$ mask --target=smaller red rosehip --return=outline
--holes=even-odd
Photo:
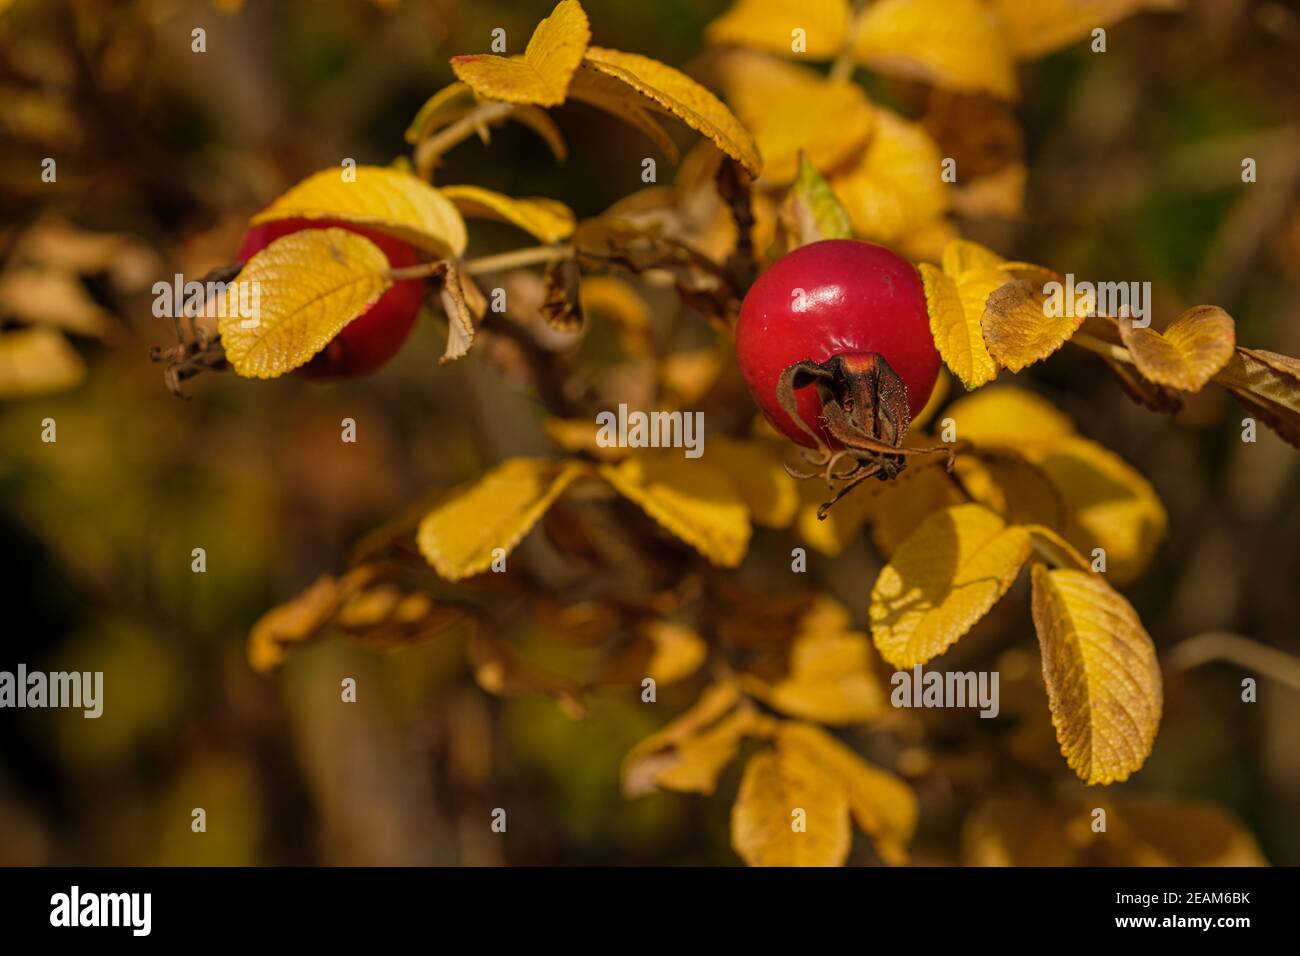
[[[324,348],[294,373],[313,380],[326,381],[355,377],[374,371],[392,358],[405,342],[414,327],[425,293],[423,281],[419,279],[397,281],[362,314],[347,324]],[[367,238],[381,249],[394,269],[417,265],[421,260],[419,253],[410,245],[383,233],[342,221],[290,218],[268,222],[251,228],[241,242],[236,258],[242,264],[275,240],[300,230],[331,227],[344,229]]]

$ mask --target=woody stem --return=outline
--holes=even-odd
[[[439,157],[483,128],[506,117],[515,108],[509,103],[490,101],[478,105],[463,117],[417,145],[414,156],[414,164],[418,177],[429,180]]]

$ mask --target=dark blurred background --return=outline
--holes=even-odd
[[[0,257],[54,262],[72,278],[40,296],[86,366],[62,389],[0,402],[0,579],[5,597],[0,668],[104,670],[109,704],[97,722],[68,710],[0,712],[0,864],[562,863],[737,863],[726,838],[731,775],[716,800],[666,795],[625,801],[617,787],[621,756],[660,722],[629,695],[596,699],[586,720],[575,723],[548,699],[495,700],[473,686],[457,636],[385,654],[330,638],[301,649],[272,677],[255,676],[245,660],[248,627],[265,610],[342,565],[349,544],[411,502],[512,454],[547,450],[538,405],[477,356],[439,369],[442,331],[427,321],[391,366],[372,378],[323,388],[289,377],[269,384],[210,374],[187,384],[190,401],[169,395],[147,350],[172,340],[169,321],[152,318],[150,285],[177,272],[193,277],[231,259],[248,216],[299,179],[346,156],[382,165],[409,151],[401,134],[425,98],[451,80],[449,55],[486,49],[491,29],[504,26],[515,51],[550,8],[549,0],[223,3],[17,0],[0,6]],[[1111,28],[1106,56],[1079,45],[1022,68],[1019,118],[1029,176],[1023,216],[959,219],[963,232],[1009,256],[1096,278],[1151,280],[1158,325],[1200,301],[1221,304],[1236,318],[1241,343],[1300,355],[1300,11],[1295,4],[1194,0],[1182,14],[1145,14]],[[1240,442],[1240,407],[1210,388],[1172,421],[1130,403],[1095,358],[1068,351],[1019,376],[1152,480],[1170,514],[1170,533],[1149,573],[1127,591],[1163,655],[1195,634],[1224,631],[1300,654],[1300,495],[1296,451],[1261,427],[1257,445]],[[1273,863],[1300,864],[1300,692],[1229,662],[1166,670],[1166,708],[1154,755],[1128,787],[1217,802],[1242,820]],[[639,160],[650,148],[632,131],[579,104],[554,111],[571,151],[564,166],[523,126],[494,129],[490,148],[472,140],[451,153],[438,182],[471,181],[512,194],[554,196],[586,217],[640,187]],[[704,50],[702,32],[725,0],[587,0],[594,42],[689,67]],[[918,859],[955,862],[960,813],[924,811]],[[857,612],[877,558],[855,545],[825,580]],[[475,223],[471,255],[526,244],[508,228]],[[874,97],[907,109],[916,91],[859,73]],[[493,837],[485,823],[492,807],[511,807],[508,838]],[[338,706],[339,675],[356,676],[362,689],[355,707]],[[1239,681],[1259,677],[1259,703],[1240,703]],[[206,837],[192,838],[190,808],[207,809]],[[357,419],[358,444],[339,443],[338,421]],[[1258,183],[1241,188],[1241,158],[1257,159]],[[58,157],[58,182],[40,182],[41,158]],[[207,53],[190,53],[191,29],[206,28]],[[41,420],[57,420],[58,443],[41,443]],[[192,548],[206,548],[207,573],[191,573]]]

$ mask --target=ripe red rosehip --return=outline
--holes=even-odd
[[[335,338],[296,373],[314,380],[333,380],[363,375],[384,365],[403,345],[414,326],[424,295],[424,285],[420,279],[397,281],[363,313],[345,326]],[[243,263],[275,240],[300,230],[330,227],[341,228],[365,237],[382,249],[393,269],[417,265],[422,259],[413,247],[388,235],[341,221],[290,218],[268,222],[254,227],[244,236],[237,254],[238,261]]]
[[[783,408],[777,392],[780,379],[786,369],[799,362],[824,363],[838,355],[856,366],[867,362],[872,352],[881,356],[906,387],[908,416],[913,417],[926,405],[938,375],[940,360],[930,331],[923,285],[913,264],[882,246],[861,241],[836,239],[817,242],[798,248],[781,258],[758,278],[743,301],[735,334],[739,368],[754,399],[770,422],[793,441],[811,448],[816,444]],[[806,384],[794,392],[796,411],[828,447],[842,447],[826,430],[818,389]]]

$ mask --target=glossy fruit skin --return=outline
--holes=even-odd
[[[404,344],[414,326],[424,295],[424,285],[421,279],[398,281],[360,316],[352,321],[320,352],[305,365],[296,370],[295,374],[318,381],[338,380],[367,374],[385,364]],[[396,269],[415,265],[422,261],[416,249],[400,240],[366,228],[338,221],[292,218],[268,222],[254,227],[247,232],[238,248],[237,259],[241,264],[275,240],[300,230],[332,227],[344,229],[369,239],[385,253],[391,266]]]
[[[856,240],[833,239],[811,243],[786,254],[761,275],[744,298],[736,331],[738,364],[751,393],[770,423],[792,440],[809,448],[816,445],[782,408],[776,394],[779,376],[787,367],[802,360],[824,362],[834,356],[874,352],[883,356],[907,387],[909,411],[912,418],[925,406],[939,373],[940,361],[930,330],[923,285],[914,265],[883,246]],[[838,445],[820,425],[820,402],[814,387],[803,387],[796,394],[798,413],[831,448]]]

